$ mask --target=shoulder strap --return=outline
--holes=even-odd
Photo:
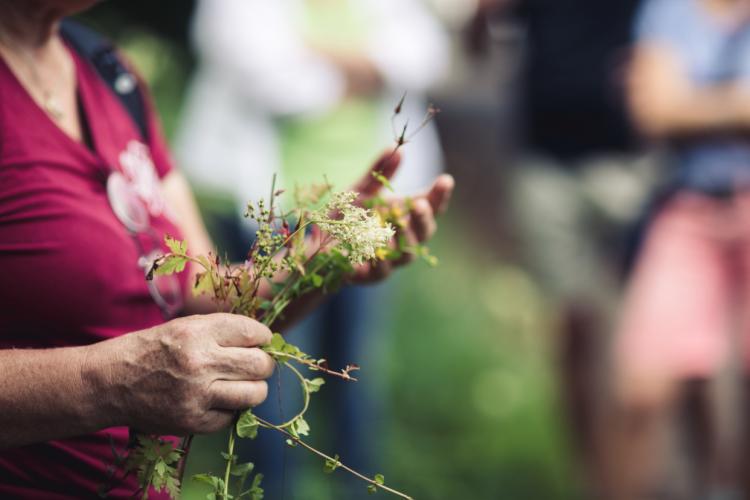
[[[147,113],[143,94],[139,87],[137,78],[129,71],[118,55],[114,45],[108,40],[94,31],[70,19],[64,19],[61,24],[60,32],[62,37],[69,43],[78,54],[90,62],[100,76],[120,101],[136,124],[144,140],[148,139]]]

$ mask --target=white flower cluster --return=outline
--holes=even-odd
[[[340,192],[332,194],[326,206],[315,212],[314,220],[321,230],[330,235],[347,249],[349,262],[356,265],[375,258],[377,250],[387,246],[396,232],[390,223],[383,224],[377,214],[371,210],[365,209],[355,204],[358,194],[353,192]]]

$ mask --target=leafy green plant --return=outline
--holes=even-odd
[[[244,265],[231,265],[213,254],[196,256],[190,255],[186,243],[167,237],[165,242],[170,251],[154,261],[147,277],[183,272],[189,264],[198,268],[192,290],[195,295],[206,294],[214,300],[218,309],[253,318],[271,327],[282,318],[287,307],[299,298],[312,293],[327,293],[338,290],[359,264],[381,260],[399,260],[407,253],[419,256],[433,266],[437,261],[422,244],[410,244],[398,234],[406,225],[411,202],[392,203],[379,196],[360,202],[358,192],[335,192],[329,182],[293,190],[293,207],[285,212],[279,200],[285,191],[276,189],[274,179],[269,200],[248,204],[245,215],[257,225],[256,236]],[[345,465],[338,456],[325,454],[303,440],[311,431],[305,416],[313,396],[326,382],[321,376],[305,376],[310,373],[357,382],[352,374],[360,368],[353,363],[339,370],[329,367],[327,361],[309,356],[275,332],[270,343],[262,348],[276,361],[278,368],[291,371],[298,380],[303,397],[302,408],[286,422],[274,423],[260,418],[249,409],[237,414],[224,452],[225,470],[221,476],[206,473],[194,475],[193,479],[210,487],[209,500],[263,499],[262,474],[253,474],[254,463],[240,463],[234,451],[236,439],[254,439],[262,428],[285,435],[287,445],[305,449],[321,458],[327,473],[343,470],[364,481],[370,494],[382,490],[407,500],[411,497],[386,485],[382,473],[369,477]],[[179,487],[192,436],[184,438],[179,448],[161,437],[137,435],[134,446],[125,458],[116,456],[116,463],[122,463],[124,473],[137,475],[142,499],[147,499],[150,488],[168,492],[173,499],[179,495]],[[406,124],[397,138],[394,153],[408,141]],[[391,189],[387,177],[375,170],[372,175],[386,188]],[[431,106],[420,129],[433,117],[437,110]],[[394,116],[400,114],[403,98],[395,109]]]

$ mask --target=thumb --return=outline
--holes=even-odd
[[[368,170],[364,177],[354,185],[353,190],[357,192],[363,197],[367,198],[376,195],[384,185],[372,174],[382,175],[387,180],[392,179],[399,166],[401,160],[401,156],[398,151],[388,150],[381,155],[378,159]]]

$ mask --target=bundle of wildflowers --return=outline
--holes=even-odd
[[[427,248],[421,245],[408,245],[396,233],[405,226],[404,207],[392,204],[377,196],[361,204],[358,193],[350,191],[336,192],[328,182],[293,190],[290,210],[283,210],[280,200],[285,191],[275,189],[275,179],[269,199],[248,204],[245,214],[258,229],[244,265],[232,265],[213,255],[191,256],[185,243],[166,237],[166,244],[171,251],[155,261],[148,275],[181,273],[189,264],[199,268],[192,289],[195,295],[207,294],[216,302],[218,310],[245,315],[272,327],[283,317],[286,308],[297,299],[312,293],[329,293],[337,290],[359,265],[380,260],[398,260],[406,253],[416,254],[435,264]],[[223,475],[199,474],[192,478],[211,487],[208,499],[217,500],[241,499],[258,500],[263,499],[262,474],[254,473],[253,463],[239,463],[234,447],[238,438],[254,439],[262,428],[282,434],[289,446],[304,448],[322,459],[325,472],[343,470],[363,480],[371,493],[382,490],[407,500],[411,497],[386,485],[381,473],[369,477],[345,465],[338,456],[321,452],[302,439],[312,430],[305,418],[312,397],[326,382],[320,375],[356,382],[353,374],[359,368],[354,363],[340,369],[329,367],[327,361],[308,355],[276,333],[264,350],[275,359],[279,368],[289,370],[297,378],[303,397],[302,406],[296,415],[284,422],[269,422],[256,415],[249,409],[237,414],[223,457],[226,462]],[[149,489],[164,490],[177,499],[192,436],[184,438],[179,449],[160,437],[137,435],[126,457],[115,454],[115,466],[121,466],[125,474],[135,474],[139,482],[141,498],[147,498]],[[407,142],[405,125],[403,131],[396,139],[396,150]],[[376,170],[372,175],[390,190],[387,179]],[[427,120],[437,112],[431,108]],[[394,115],[400,112],[402,100]]]
[[[326,206],[313,216],[313,221],[319,228],[337,241],[347,249],[347,257],[351,264],[360,264],[366,261],[376,259],[376,251],[386,247],[395,234],[393,226],[389,223],[383,224],[381,220],[372,210],[368,210],[354,205],[359,193],[349,192],[334,193]],[[330,214],[336,214],[333,218]]]

